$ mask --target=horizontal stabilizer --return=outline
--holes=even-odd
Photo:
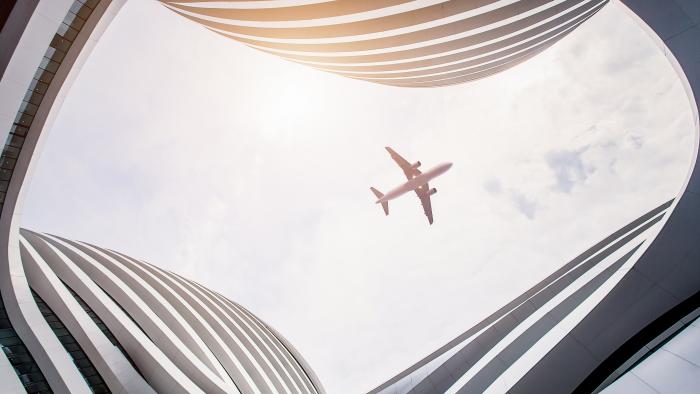
[[[377,199],[381,199],[385,195],[373,187],[369,188],[377,198]],[[381,202],[382,207],[385,213],[385,215],[389,215],[389,210],[388,201],[383,201],[385,202]]]
[[[389,214],[389,209],[388,202],[384,201],[386,202],[382,202],[381,204],[386,216],[390,215]]]

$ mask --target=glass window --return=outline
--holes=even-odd
[[[54,333],[71,357],[79,371],[94,393],[110,393],[102,378],[94,367],[92,363],[73,336],[51,309],[37,293],[32,290],[32,294],[37,305],[40,311],[52,329]]]

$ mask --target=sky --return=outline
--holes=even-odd
[[[195,280],[244,305],[283,334],[305,357],[330,393],[355,393],[373,388],[441,346],[616,229],[676,195],[684,183],[691,160],[693,133],[689,103],[675,72],[645,32],[614,2],[564,39],[535,58],[501,74],[468,84],[434,89],[408,89],[376,85],[314,70],[256,51],[183,19],[152,0],[133,0],[126,3],[95,48],[70,91],[44,145],[24,207],[22,226],[111,248]],[[403,174],[383,149],[389,145],[410,161],[422,161],[423,170],[446,160],[455,163],[450,171],[430,184],[439,190],[432,198],[435,223],[429,227],[416,197],[408,195],[390,203],[391,215],[386,218],[368,187],[385,191],[403,182]]]

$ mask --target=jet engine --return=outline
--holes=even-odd
[[[418,161],[414,163],[410,166],[414,169],[416,169],[420,167],[422,162]]]
[[[429,195],[435,195],[433,194],[437,193],[437,189],[436,188],[432,188],[431,190],[430,188]]]

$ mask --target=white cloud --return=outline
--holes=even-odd
[[[589,175],[595,171],[595,167],[585,165],[582,156],[591,146],[584,146],[574,150],[554,150],[547,153],[545,159],[547,164],[553,172],[555,177],[555,182],[553,189],[560,192],[571,193],[573,187],[578,183],[585,182]]]
[[[490,178],[485,181],[483,185],[485,191],[486,190],[489,194],[493,195],[497,195],[501,193],[502,192],[502,188],[501,184],[499,180],[495,178]]]
[[[537,202],[529,198],[521,193],[517,191],[512,191],[511,196],[515,205],[516,209],[524,215],[529,219],[534,219],[538,204]]]

